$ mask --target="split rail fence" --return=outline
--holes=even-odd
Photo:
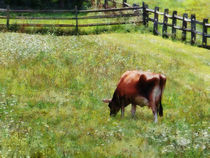
[[[210,29],[210,24],[208,23],[208,19],[203,19],[203,21],[201,22],[197,20],[196,19],[196,15],[194,14],[191,15],[189,19],[188,16],[188,14],[184,13],[183,16],[179,16],[177,15],[177,11],[173,11],[172,15],[169,15],[169,9],[165,9],[163,13],[159,11],[159,7],[155,7],[155,9],[149,9],[147,4],[143,3],[143,24],[147,27],[149,22],[153,22],[153,34],[158,35],[160,35],[160,32],[158,32],[158,25],[162,25],[162,36],[168,38],[170,35],[174,40],[176,37],[177,30],[181,30],[182,32],[182,41],[186,41],[187,37],[187,32],[190,32],[191,34],[191,38],[190,42],[193,46],[195,44],[196,40],[196,36],[198,35],[202,36],[202,43],[200,46],[210,49],[210,45],[207,45],[207,39],[210,38],[210,34],[207,33],[208,29],[209,27]],[[202,27],[202,32],[200,32],[196,29],[198,28],[197,25],[200,25],[201,29]],[[177,23],[178,19],[182,23],[181,26],[178,26]],[[163,16],[163,18],[162,22],[160,21],[159,20],[159,15]],[[171,27],[171,33],[168,33],[168,27]],[[154,14],[154,18],[149,17],[149,14]],[[172,22],[170,23],[168,22],[169,20],[170,18]]]
[[[188,14],[184,13],[182,17],[177,14],[177,11],[173,11],[172,15],[169,15],[169,9],[164,9],[164,13],[159,11],[159,7],[155,7],[154,10],[149,8],[147,4],[143,2],[141,7],[143,14],[143,24],[147,27],[149,23],[149,22],[153,22],[153,34],[156,35],[161,35],[161,34],[158,30],[158,25],[162,25],[162,37],[168,38],[171,35],[172,39],[176,39],[177,31],[177,30],[181,30],[182,32],[182,41],[186,41],[187,39],[187,32],[191,33],[191,38],[190,42],[193,46],[196,42],[196,36],[198,35],[202,36],[202,44],[198,46],[200,46],[205,48],[210,49],[210,45],[207,44],[207,39],[210,38],[210,34],[208,34],[208,30],[210,27],[210,23],[208,23],[208,19],[203,19],[203,22],[196,20],[196,16],[197,15],[193,14],[189,17],[188,18]],[[131,5],[127,3],[127,0],[122,0],[123,7],[131,7]],[[197,25],[201,25],[198,27],[202,27],[202,32],[197,30],[198,29]],[[182,22],[181,27],[177,25],[178,20]],[[164,17],[162,21],[159,21],[159,15]],[[168,32],[168,27],[171,27],[171,33]],[[172,23],[168,23],[169,19],[171,19]],[[149,17],[152,13],[154,18]],[[108,3],[108,0],[105,0],[105,3]],[[137,4],[133,4],[134,7]]]
[[[210,27],[210,23],[208,23],[208,19],[205,19],[201,22],[196,19],[196,15],[192,14],[189,18],[187,13],[182,16],[178,16],[177,11],[173,11],[172,15],[169,15],[169,9],[165,9],[163,13],[159,11],[159,7],[155,7],[154,10],[149,8],[148,5],[143,2],[141,7],[135,4],[131,5],[127,3],[127,0],[122,0],[122,8],[108,8],[108,0],[104,0],[104,5],[106,9],[88,10],[78,10],[76,6],[74,10],[12,10],[8,7],[7,9],[0,9],[0,12],[6,13],[6,16],[0,16],[0,19],[6,19],[6,24],[0,24],[0,26],[5,26],[8,30],[10,26],[10,19],[20,19],[35,20],[33,19],[42,20],[75,20],[75,24],[20,24],[16,24],[17,26],[26,27],[75,27],[76,32],[78,32],[79,27],[103,26],[110,25],[114,25],[131,24],[133,23],[138,24],[143,23],[147,27],[150,21],[153,23],[153,32],[156,36],[161,34],[158,30],[158,26],[160,25],[162,26],[162,36],[167,38],[171,36],[174,40],[177,34],[177,30],[182,30],[182,41],[187,41],[187,32],[191,33],[191,38],[190,42],[193,46],[196,43],[197,35],[202,36],[202,43],[200,46],[210,49],[210,45],[207,44],[207,39],[210,38],[210,34],[207,33]],[[74,17],[38,17],[10,16],[11,13],[71,13],[75,15]],[[80,24],[79,21],[86,19],[102,19],[119,18],[123,17],[141,17],[142,19],[138,18],[138,20],[130,21],[132,20],[126,20],[118,22],[98,23]],[[104,15],[84,16],[81,17],[79,14],[82,13],[100,13],[98,12],[104,13]],[[182,22],[181,26],[178,26],[178,21]],[[162,21],[160,21],[159,15],[162,16]],[[169,34],[168,28],[171,27],[171,31]],[[197,30],[202,27],[202,32]],[[106,14],[107,12],[111,12],[111,14]],[[152,19],[151,17],[152,13],[154,15]],[[172,21],[169,24],[169,18]],[[122,12],[124,11],[132,11],[130,12]]]
[[[24,20],[68,20],[75,21],[75,24],[36,24],[32,23],[30,24],[26,23],[22,24],[15,24],[16,26],[25,27],[74,27],[77,33],[79,28],[80,27],[103,26],[110,25],[135,24],[133,23],[138,24],[143,23],[143,20],[141,19],[130,21],[132,20],[123,19],[119,22],[111,22],[99,23],[79,24],[80,19],[81,20],[98,19],[108,19],[125,18],[140,17],[141,14],[137,10],[143,9],[139,7],[113,8],[107,9],[87,10],[78,10],[76,6],[74,10],[12,10],[8,8],[6,9],[0,9],[0,12],[6,13],[6,16],[0,16],[0,19],[6,19],[6,24],[0,24],[1,27],[6,27],[8,30],[10,27],[10,20],[15,20],[19,19]],[[16,13],[40,13],[38,14],[45,13],[70,13],[74,15],[74,17],[36,17],[16,16],[10,16],[10,15]],[[88,15],[84,16],[80,16],[80,13],[86,14],[89,13],[101,13],[104,15],[96,15],[90,16]],[[111,12],[111,14],[107,14],[107,12]]]

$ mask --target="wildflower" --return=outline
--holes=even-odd
[[[168,152],[167,151],[167,148],[163,148],[161,152],[164,153]]]
[[[186,146],[186,145],[190,144],[190,140],[182,137],[180,138],[178,138],[177,143],[182,146]]]
[[[204,137],[208,137],[208,135],[207,131],[205,131],[202,133]]]
[[[196,149],[200,148],[199,147],[199,144],[197,144],[193,147]]]
[[[205,145],[202,145],[202,148],[203,150],[207,148],[206,147]]]

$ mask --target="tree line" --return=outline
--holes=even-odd
[[[75,7],[77,4],[78,8],[80,8],[84,9],[90,7],[93,0],[0,0],[0,2],[4,3],[6,5],[10,5],[11,8],[32,8],[36,9],[51,8],[59,8],[57,9],[69,8],[67,9],[71,8],[71,9]]]

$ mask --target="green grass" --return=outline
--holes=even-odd
[[[130,33],[121,33],[81,36],[32,35],[15,33],[0,33],[0,157],[120,157],[209,157],[209,108],[210,82],[209,78],[210,70],[210,55],[208,50],[187,45],[180,42],[175,42],[148,34]],[[137,107],[136,119],[131,119],[130,106],[126,108],[125,117],[121,119],[119,114],[114,118],[110,118],[108,106],[100,101],[105,98],[111,98],[121,74],[127,70],[133,69],[164,73],[168,77],[163,99],[164,115],[157,124],[153,124],[153,117],[151,109]]]

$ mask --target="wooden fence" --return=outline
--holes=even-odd
[[[182,17],[177,15],[177,11],[173,11],[172,15],[169,15],[169,9],[164,9],[164,13],[159,11],[159,7],[155,7],[154,10],[148,8],[148,5],[143,2],[142,5],[141,9],[143,9],[143,24],[147,27],[149,22],[153,22],[153,31],[154,35],[159,35],[161,34],[158,30],[158,25],[161,25],[162,27],[162,36],[166,38],[170,36],[174,39],[176,38],[177,29],[182,31],[182,41],[186,41],[187,37],[187,32],[191,32],[191,38],[190,42],[193,46],[194,45],[196,41],[196,36],[198,35],[202,36],[202,44],[199,46],[210,49],[210,45],[207,45],[207,39],[210,38],[210,34],[206,33],[208,32],[208,28],[210,28],[210,23],[208,23],[208,19],[203,19],[202,23],[201,21],[196,20],[196,16],[197,15],[193,14],[188,19],[188,14],[184,13]],[[127,0],[122,0],[122,6],[125,7],[129,7],[136,6],[135,4],[131,5],[127,3]],[[196,26],[199,25],[202,27],[202,32],[199,32]],[[108,0],[104,0],[104,6],[108,7]],[[182,26],[178,26],[177,24],[177,20],[179,20],[182,22]],[[159,15],[164,17],[161,23],[159,20]],[[172,29],[171,33],[168,33],[168,27],[171,27]],[[151,18],[148,16],[152,14],[154,14],[153,18]],[[172,23],[171,24],[167,21],[171,18]],[[190,24],[190,28],[188,28],[188,24]]]
[[[201,46],[209,49],[210,47],[210,45],[207,45],[207,39],[210,38],[210,36],[207,32],[210,27],[210,24],[208,23],[208,19],[203,19],[203,21],[201,22],[197,20],[196,19],[196,15],[194,14],[191,15],[189,19],[188,16],[188,14],[184,13],[183,16],[179,16],[177,15],[177,11],[173,11],[172,15],[169,15],[169,9],[165,9],[163,13],[159,11],[159,7],[155,7],[154,10],[148,8],[148,5],[143,2],[143,6],[142,4],[143,10],[143,24],[147,27],[149,22],[153,22],[153,33],[156,35],[160,35],[160,32],[158,32],[158,25],[162,25],[162,36],[167,38],[167,37],[171,36],[174,40],[176,37],[176,32],[177,30],[181,30],[182,32],[182,41],[186,41],[187,32],[190,32],[191,34],[191,40],[190,40],[192,45],[195,44],[196,40],[196,36],[198,35],[202,36],[202,42]],[[200,32],[196,29],[198,24],[199,25],[202,27],[202,32]],[[177,20],[180,20],[182,24],[182,26],[178,26],[177,24]],[[159,20],[159,15],[163,16],[163,20],[161,23]],[[168,27],[171,27],[172,29],[171,33],[168,33]],[[150,18],[149,15],[150,14],[154,14],[154,18]],[[168,19],[171,19],[172,23],[168,23]],[[190,29],[189,27],[190,25]]]
[[[0,19],[6,19],[6,24],[0,24],[0,26],[5,27],[8,29],[10,28],[10,20],[18,19],[25,20],[68,20],[75,21],[75,24],[30,24],[26,23],[22,24],[15,24],[16,26],[23,27],[75,27],[75,29],[78,33],[79,26],[80,27],[103,26],[110,25],[135,24],[139,24],[143,22],[142,18],[138,18],[138,20],[132,20],[134,21],[123,19],[119,22],[98,23],[80,24],[79,22],[80,20],[89,19],[110,19],[123,18],[128,17],[126,18],[137,17],[141,17],[142,15],[139,10],[143,10],[142,7],[136,7],[116,8],[105,9],[89,10],[78,10],[76,6],[74,10],[12,10],[8,8],[6,9],[0,9],[0,12],[6,13],[6,16],[0,16]],[[74,15],[74,17],[38,17],[18,16],[9,16],[14,13],[70,13]],[[83,16],[80,16],[80,13],[101,13],[106,13],[102,15],[97,15],[91,16],[87,15]],[[107,12],[111,12],[111,14],[106,14]]]
[[[209,27],[210,29],[210,24],[208,23],[208,19],[205,19],[201,22],[197,20],[194,14],[189,17],[186,13],[181,16],[177,16],[177,11],[173,11],[172,15],[169,15],[169,10],[167,9],[164,10],[164,13],[159,11],[159,7],[155,7],[154,10],[147,7],[149,6],[143,2],[141,7],[138,5],[131,5],[127,3],[127,0],[122,0],[122,4],[123,8],[108,8],[108,0],[104,0],[104,7],[107,9],[87,10],[78,10],[76,6],[74,10],[12,10],[8,7],[7,9],[0,9],[0,12],[6,13],[6,16],[0,16],[0,19],[6,19],[6,24],[0,24],[0,26],[6,26],[8,30],[10,26],[10,19],[20,19],[35,20],[33,19],[42,20],[74,20],[76,24],[16,24],[15,25],[23,27],[75,27],[76,32],[78,32],[79,27],[103,26],[110,25],[114,25],[131,24],[133,23],[138,24],[143,23],[147,27],[150,21],[153,23],[153,32],[156,36],[161,34],[158,30],[158,26],[160,25],[162,26],[162,36],[167,38],[171,36],[174,40],[177,34],[177,30],[182,30],[182,41],[186,41],[187,37],[187,32],[191,32],[191,45],[195,44],[197,35],[202,36],[202,42],[201,46],[210,49],[210,45],[207,44],[207,40],[210,36],[207,32]],[[10,16],[11,13],[62,13],[71,13],[75,15],[74,17],[40,17]],[[122,17],[142,17],[142,20],[138,19],[133,21],[126,20],[119,22],[98,23],[80,24],[79,21],[85,19],[103,19],[118,18]],[[90,16],[89,15],[85,16],[80,16],[80,13],[100,13],[98,12],[104,13],[111,12],[111,14],[98,15]],[[178,26],[177,23],[178,19],[182,23],[181,26]],[[197,29],[199,24],[202,28],[202,32]],[[159,16],[162,16],[162,21],[159,20]],[[171,27],[171,31],[169,34],[168,28]],[[172,21],[169,24],[169,18]],[[153,18],[149,17],[153,14]],[[132,11],[129,13],[126,11]]]

